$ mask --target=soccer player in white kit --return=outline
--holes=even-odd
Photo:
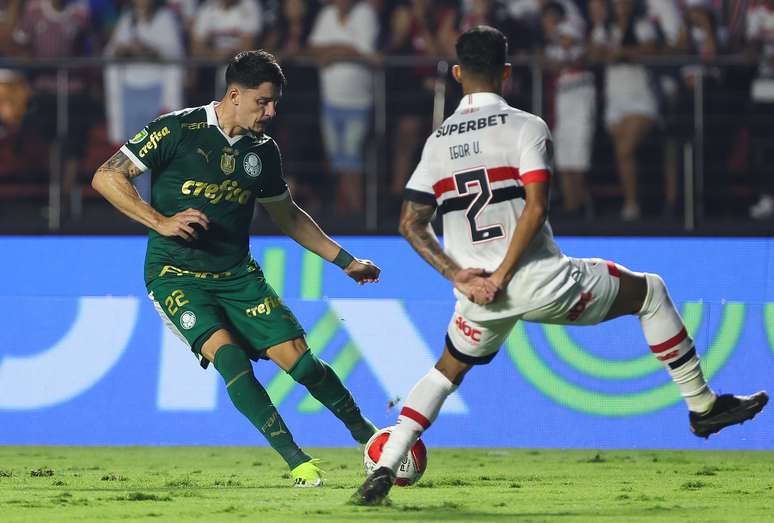
[[[455,79],[462,83],[464,96],[457,110],[427,139],[420,161],[408,183],[401,216],[400,231],[424,259],[453,283],[457,302],[447,332],[444,351],[437,363],[411,390],[374,471],[350,500],[357,504],[380,504],[395,481],[395,470],[423,431],[435,420],[446,397],[454,391],[472,366],[490,362],[518,320],[573,325],[590,325],[628,314],[639,316],[646,340],[655,356],[662,361],[688,405],[691,431],[704,438],[727,426],[753,418],[769,400],[765,391],[748,396],[716,395],[703,378],[696,350],[661,278],[656,274],[636,273],[614,263],[599,259],[575,259],[564,256],[556,245],[547,219],[549,183],[552,173],[552,144],[550,132],[541,118],[509,106],[498,93],[511,70],[507,60],[507,40],[499,30],[481,25],[462,34],[455,45],[459,63],[452,68]],[[442,250],[430,223],[434,212],[442,213],[445,245]]]

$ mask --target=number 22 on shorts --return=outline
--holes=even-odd
[[[165,298],[164,302],[170,315],[174,316],[178,313],[179,308],[189,303],[189,300],[186,299],[183,291],[179,289],[173,291],[170,295]]]

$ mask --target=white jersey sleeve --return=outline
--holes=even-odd
[[[547,126],[543,120],[537,117],[533,117],[525,122],[521,129],[518,147],[513,149],[513,155],[518,155],[513,165],[519,165],[521,182],[525,185],[532,183],[546,183],[550,180],[553,169],[553,146],[551,134]]]

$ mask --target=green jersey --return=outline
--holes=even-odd
[[[163,115],[152,122],[124,145],[121,150],[141,171],[152,170],[151,206],[167,218],[190,207],[201,211],[209,218],[209,231],[199,230],[199,238],[190,242],[178,237],[164,237],[150,230],[145,262],[145,280],[148,284],[163,272],[170,270],[217,276],[235,268],[249,258],[249,231],[256,200],[266,202],[288,197],[287,187],[283,178],[279,148],[274,140],[266,135],[256,136],[251,134],[228,137],[218,124],[215,108],[217,101],[208,105]]]

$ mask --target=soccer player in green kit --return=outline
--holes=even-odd
[[[321,486],[322,474],[317,462],[299,448],[264,388],[254,377],[251,360],[271,359],[346,424],[356,442],[365,443],[377,429],[363,414],[335,372],[308,349],[301,325],[270,286],[249,251],[249,229],[257,199],[283,232],[306,248],[342,268],[345,274],[360,284],[378,281],[380,269],[370,261],[354,258],[320,229],[313,219],[295,204],[283,179],[280,153],[276,142],[264,132],[276,112],[286,79],[274,56],[261,50],[241,52],[231,60],[226,71],[227,91],[220,102],[163,115],[144,128],[96,171],[91,185],[121,212],[150,228],[144,268],[146,287],[165,323],[191,347],[205,369],[210,361],[223,377],[229,396],[237,409],[249,419],[288,464],[295,486]],[[130,181],[150,168],[152,175],[151,203],[142,200]]]

